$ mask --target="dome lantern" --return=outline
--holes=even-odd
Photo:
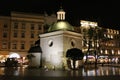
[[[74,31],[74,27],[66,21],[65,20],[65,12],[62,8],[61,6],[61,8],[57,13],[57,19],[58,21],[51,26],[49,27],[48,32],[51,32],[61,30],[65,30]]]
[[[57,20],[65,20],[65,12],[62,8],[61,6],[61,8],[57,13]]]

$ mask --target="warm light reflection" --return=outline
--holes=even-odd
[[[85,68],[87,69],[83,69],[83,73],[82,71],[83,76],[102,76],[115,75],[120,75],[120,68],[115,67],[117,68],[113,67],[99,67],[99,69],[94,69],[93,67],[93,70],[91,66],[91,69]]]
[[[120,75],[120,68],[118,67],[113,67],[107,66],[109,67],[105,66],[103,67],[99,66],[99,67],[95,69],[95,66],[91,65],[88,65],[80,70],[73,70],[65,71],[65,73],[63,72],[62,74],[65,76],[103,76],[116,75]],[[17,68],[13,67],[9,68],[4,67],[0,67],[0,75],[10,75],[19,76],[19,75],[23,76],[27,75],[31,75],[31,70],[30,69],[28,70],[27,71],[25,67],[15,67]],[[54,74],[58,75],[61,75],[61,70],[60,73],[58,70],[56,74],[56,71],[55,71],[52,73],[48,75],[49,77],[51,74],[54,75],[52,74],[56,75]],[[35,68],[35,72],[32,68],[32,73],[33,71],[34,75],[39,75],[37,74],[41,72],[39,68],[37,73]],[[45,71],[46,74],[43,74],[43,75],[47,76],[46,75],[48,72],[49,74],[49,69],[47,72]],[[42,72],[43,73],[43,69]],[[53,73],[55,72],[55,74]]]

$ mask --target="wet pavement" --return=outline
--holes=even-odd
[[[4,67],[0,67],[0,80],[120,80],[120,67],[103,66],[100,66],[96,68],[92,67],[88,67],[88,66],[79,70],[47,70],[47,71],[43,69],[39,69],[35,68],[31,69],[24,67],[9,67],[11,68]]]

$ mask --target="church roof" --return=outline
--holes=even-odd
[[[60,21],[59,21],[53,24],[48,30],[48,32],[50,32],[60,30],[65,30],[74,31],[74,30],[73,26],[68,23],[67,21],[62,20]]]
[[[42,53],[42,51],[40,46],[34,46],[30,48],[28,52],[29,53],[38,53],[36,52]]]

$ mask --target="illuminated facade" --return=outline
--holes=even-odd
[[[0,16],[0,60],[1,62],[5,62],[5,60],[8,56],[9,50],[9,43],[10,37],[9,39],[10,34],[10,30],[9,32],[11,23],[10,21],[10,17],[4,16]]]
[[[101,45],[100,50],[100,55],[104,56],[108,56],[109,62],[114,63],[118,63],[120,60],[120,31],[119,30],[109,29],[105,29],[106,31],[104,33],[105,40],[100,43],[100,47]]]
[[[82,35],[83,33],[83,37],[82,48],[83,52],[87,52],[89,41],[91,41],[91,45],[92,45],[90,50],[93,50],[94,46],[95,48],[95,43],[93,38],[89,39],[89,35],[88,32],[90,28],[96,28],[98,26],[97,22],[88,21],[82,20],[81,20],[80,24],[81,24],[80,28],[81,32]]]
[[[3,60],[1,56],[5,56],[6,54],[6,58],[10,56],[14,53],[18,54],[21,57],[26,57],[27,54],[29,49],[34,43],[35,41],[39,39],[39,37],[38,39],[39,34],[44,33],[44,27],[43,29],[44,21],[44,16],[42,15],[34,14],[30,14],[18,12],[11,12],[11,16],[5,17],[7,16],[0,16],[0,35],[1,33],[0,38],[0,57],[1,57],[0,59]],[[15,57],[14,54],[13,57]]]
[[[82,47],[82,35],[78,33],[72,31],[74,31],[73,25],[72,27],[66,20],[65,22],[65,12],[63,10],[59,10],[57,13],[57,15],[58,21],[51,26],[48,30],[48,33],[42,34],[40,36],[40,43],[41,41],[40,45],[42,49],[43,53],[42,54],[42,62],[43,67],[46,67],[50,69],[54,68],[57,69],[64,69],[62,68],[68,69],[67,62],[66,54],[67,50],[73,48],[77,48],[81,49]]]
[[[103,38],[101,38],[97,39],[96,44],[94,39],[91,39],[91,43],[90,44],[91,44],[89,52],[91,52],[87,55],[90,55],[92,57],[94,56],[95,57],[95,54],[91,51],[94,51],[96,49],[98,50],[97,55],[96,53],[98,60],[99,63],[99,59],[104,59],[105,59],[105,60],[103,61],[106,62],[104,61],[106,60],[107,63],[109,62],[114,63],[118,63],[118,62],[120,59],[120,31],[118,30],[111,29],[105,28],[100,28],[100,27],[98,28],[103,30],[102,31]],[[80,29],[81,30],[80,33],[83,34],[82,48],[83,52],[84,52],[86,53],[88,49],[88,45],[89,47],[88,43],[89,43],[88,40],[89,42],[88,37],[89,39],[88,30],[91,28],[89,27],[93,28],[98,27],[98,26],[97,22],[93,22],[89,21],[81,20],[80,23],[81,24]],[[95,58],[94,59],[93,61],[95,61]],[[94,47],[96,46],[97,48]],[[92,53],[94,54],[89,54]]]

